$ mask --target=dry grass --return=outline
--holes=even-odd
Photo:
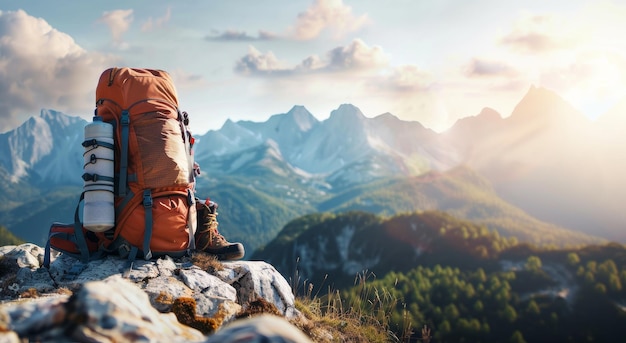
[[[30,288],[26,291],[21,293],[19,297],[22,298],[36,298],[40,297],[40,295],[36,288]]]
[[[236,314],[235,317],[237,319],[246,318],[261,314],[270,314],[278,316],[282,316],[282,313],[278,310],[274,304],[269,302],[263,298],[259,297],[245,306],[245,309]]]
[[[379,321],[374,320],[370,317],[360,317],[353,312],[338,310],[342,307],[337,303],[341,300],[338,298],[331,300],[320,298],[311,299],[303,298],[299,298],[296,302],[296,307],[304,316],[307,320],[296,320],[291,322],[308,335],[314,342],[388,342],[393,341],[386,330]],[[328,298],[337,297],[336,292]],[[330,308],[326,301],[331,301]]]
[[[379,291],[366,286],[369,279],[376,276],[366,271],[355,278],[355,285],[361,287],[360,298],[350,303],[341,298],[340,292],[328,289],[325,295],[320,295],[320,289],[315,294],[313,285],[306,281],[299,283],[298,274],[294,272],[294,277],[291,283],[294,294],[298,294],[298,290],[301,286],[305,291],[303,296],[298,296],[296,300],[296,307],[304,316],[305,320],[296,320],[291,322],[302,330],[315,342],[402,342],[407,341],[410,334],[410,324],[408,328],[406,338],[398,337],[389,330],[391,313],[397,304],[397,300],[389,292]],[[369,292],[374,292],[374,301],[369,301],[372,297]]]
[[[174,301],[174,299],[172,295],[166,292],[162,291],[161,291],[158,296],[155,297],[155,302],[160,304],[169,305],[173,305]]]
[[[211,274],[215,274],[215,271],[220,271],[224,269],[222,263],[218,260],[216,256],[202,251],[195,251],[191,257],[191,262],[195,265]]]
[[[58,294],[71,296],[73,293],[69,288],[63,287],[59,287],[61,288],[56,289],[56,293]]]

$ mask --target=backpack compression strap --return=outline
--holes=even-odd
[[[145,260],[151,259],[152,255],[150,248],[150,242],[152,237],[153,221],[152,211],[153,201],[150,189],[146,189],[143,194],[143,204],[145,212],[145,226],[143,246],[143,251]]]
[[[118,195],[122,197],[126,195],[127,180],[128,160],[129,133],[130,118],[128,110],[122,110],[121,115],[120,121],[121,127],[121,153],[120,170],[118,188]]]
[[[192,192],[192,191],[188,189],[188,197],[187,199],[190,213],[188,213],[188,226],[189,238],[188,253],[196,249],[195,238],[195,233],[197,229],[197,214],[193,216],[190,214],[196,212],[192,209],[196,209],[196,203],[195,197]]]
[[[143,191],[143,198],[142,202],[145,214],[145,222],[144,239],[142,245],[142,252],[145,260],[150,260],[153,254],[150,248],[150,243],[152,238],[153,226],[153,212],[152,214],[153,200],[150,188]],[[139,250],[137,247],[131,244],[120,236],[118,236],[116,240],[112,243],[112,249],[117,249],[120,256],[124,256],[127,252],[127,258],[131,263],[136,260]],[[125,249],[126,253],[122,253]],[[117,215],[117,208],[116,210],[116,217]]]
[[[80,258],[81,262],[86,263],[89,261],[90,257],[89,251],[83,231],[82,223],[80,221],[79,214],[80,202],[84,200],[84,192],[80,195],[80,199],[76,207],[74,219],[74,234],[66,238],[75,243],[80,253]],[[46,245],[45,249],[44,260],[44,267],[49,268],[51,260],[51,238],[55,236],[63,235],[67,235],[67,233],[55,232],[57,233],[50,232]]]

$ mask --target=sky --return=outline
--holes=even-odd
[[[486,106],[507,117],[532,85],[553,90],[589,118],[596,119],[626,96],[626,1],[554,0],[503,1],[499,0],[386,0],[286,0],[90,1],[18,1],[0,0],[0,133],[12,130],[45,107],[90,120],[95,106],[95,86],[102,71],[113,66],[161,69],[173,75],[181,109],[190,113],[192,130],[199,134],[218,129],[228,120],[266,121],[271,115],[288,112],[294,105],[302,105],[321,121],[342,104],[354,104],[369,118],[388,112],[404,120],[417,121],[436,131],[444,131],[460,118],[476,115]]]

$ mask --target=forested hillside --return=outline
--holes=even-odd
[[[381,278],[367,280],[367,275],[354,287],[341,291],[342,296],[347,303],[366,308],[383,299],[391,306],[387,310],[395,331],[401,332],[408,321],[418,328],[427,324],[438,342],[619,342],[626,334],[626,315],[625,309],[626,289],[626,268],[624,257],[626,250],[623,246],[610,245],[590,247],[575,251],[538,251],[514,267],[488,272],[482,268],[464,269],[439,265],[432,267],[419,266],[405,273],[390,272]]]
[[[339,293],[343,305],[356,311],[373,312],[400,337],[409,324],[415,329],[415,339],[421,337],[419,328],[427,325],[437,342],[618,342],[626,333],[626,247],[616,243],[565,248],[550,248],[521,243],[515,238],[505,238],[483,226],[435,211],[402,214],[387,218],[361,212],[354,212],[338,215],[325,213],[306,216],[292,222],[283,229],[277,238],[252,257],[273,263],[301,294],[316,294],[335,302]]]

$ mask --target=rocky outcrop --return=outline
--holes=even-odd
[[[113,256],[84,263],[64,254],[54,254],[50,268],[42,268],[44,249],[31,243],[17,246],[0,246],[0,342],[17,342],[21,340],[99,342],[205,342],[216,331],[223,335],[224,328],[237,318],[249,316],[249,311],[260,302],[272,311],[260,311],[276,314],[285,319],[294,319],[302,317],[294,305],[294,297],[287,281],[270,264],[260,261],[217,262],[205,254],[179,259],[167,257],[149,261],[137,260],[133,262]],[[286,320],[277,326],[291,326]]]

